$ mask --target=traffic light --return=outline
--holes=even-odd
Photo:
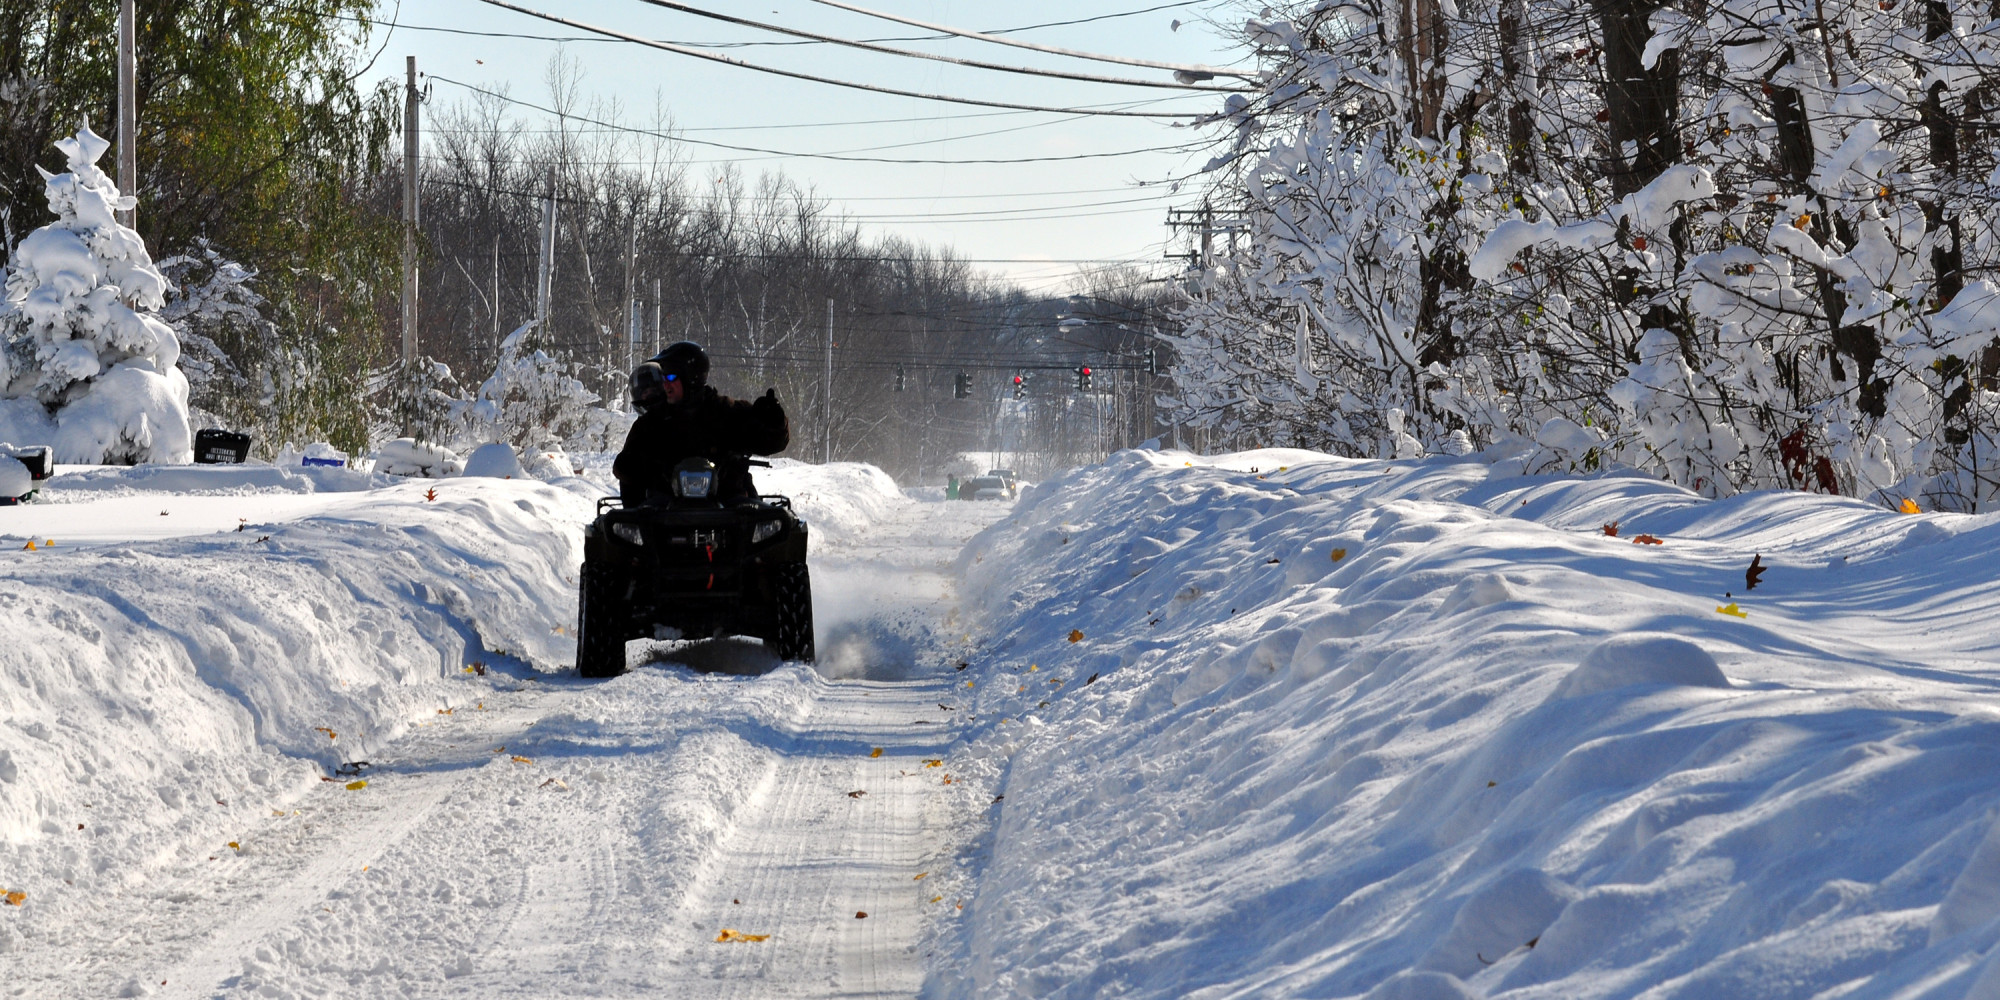
[[[961,371],[956,374],[955,389],[955,397],[960,399],[967,398],[971,395],[972,377],[969,373]]]
[[[1025,380],[1023,374],[1017,374],[1013,379],[1014,399],[1022,399],[1025,395]]]
[[[1079,366],[1076,370],[1076,391],[1085,392],[1090,391],[1092,387],[1092,369],[1088,366]]]
[[[904,365],[899,363],[896,367],[895,376],[894,391],[899,392],[905,391],[906,387],[906,374]]]

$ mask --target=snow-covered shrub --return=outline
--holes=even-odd
[[[391,440],[381,445],[376,451],[374,471],[408,477],[441,478],[458,475],[464,470],[464,463],[450,448],[405,437]]]
[[[178,365],[182,347],[173,329],[158,316],[167,286],[137,232],[118,223],[112,213],[132,203],[95,164],[109,144],[84,125],[75,136],[56,142],[70,169],[61,175],[44,172],[48,202],[57,220],[30,233],[13,249],[0,306],[0,439],[53,446],[57,461],[71,463],[191,462],[192,444],[188,415],[189,384]]]
[[[478,447],[466,456],[461,474],[467,477],[522,478],[526,476],[522,463],[511,446],[503,442],[492,442]]]
[[[455,441],[470,449],[491,442],[506,442],[523,456],[542,451],[604,451],[619,448],[633,418],[627,413],[598,406],[601,397],[590,391],[574,366],[531,346],[533,322],[520,326],[503,340],[494,373],[483,382],[472,399],[454,407],[451,417],[457,428]]]
[[[257,275],[212,247],[206,240],[197,239],[193,251],[164,259],[157,265],[169,284],[160,317],[174,328],[182,347],[180,366],[190,385],[190,412],[196,426],[218,426],[251,433],[254,447],[269,448],[276,433],[278,405],[292,382],[278,326],[264,317],[265,298],[250,286]]]

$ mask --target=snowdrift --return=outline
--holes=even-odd
[[[991,637],[975,665],[978,726],[951,766],[992,787],[991,832],[961,846],[968,900],[962,918],[941,924],[932,995],[972,997],[1760,998],[2000,996],[2000,715],[1995,702],[1998,525],[1991,516],[1901,515],[1843,498],[1764,492],[1714,502],[1639,476],[1511,478],[1472,458],[1386,463],[1269,450],[1208,459],[1172,452],[1130,452],[1027,490],[1014,516],[974,539],[961,556],[966,607],[984,610]],[[1769,569],[1746,591],[1753,554]]]
[[[191,840],[207,841],[317,782],[342,762],[360,760],[439,710],[471,704],[494,683],[572,674],[581,530],[608,489],[603,480],[462,478],[414,481],[347,470],[242,466],[72,470],[46,481],[41,502],[0,513],[0,747],[0,862],[13,886],[125,878]],[[904,500],[886,475],[871,467],[790,465],[760,481],[766,490],[791,489],[820,546],[837,545],[872,514]]]

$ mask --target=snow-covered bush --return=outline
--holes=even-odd
[[[137,232],[118,223],[112,213],[132,203],[95,164],[109,144],[84,125],[75,136],[55,143],[68,161],[68,173],[43,172],[48,202],[57,220],[27,235],[12,251],[0,307],[0,439],[53,446],[57,461],[71,463],[191,462],[187,379],[178,367],[181,350],[175,331],[158,316],[167,286]]]
[[[462,460],[451,450],[440,445],[405,437],[391,440],[381,445],[376,451],[374,471],[394,475],[427,478],[443,478],[460,474],[464,468]]]
[[[255,443],[269,448],[276,430],[279,402],[296,380],[288,365],[277,325],[263,316],[267,300],[250,286],[257,274],[230,259],[204,240],[197,240],[192,251],[160,260],[158,268],[169,281],[161,317],[175,330],[182,347],[180,366],[190,385],[190,411],[196,426],[216,426],[251,432]]]
[[[494,373],[483,382],[472,399],[452,407],[455,442],[468,449],[495,442],[507,443],[523,456],[548,450],[604,451],[619,448],[633,418],[629,413],[599,406],[600,396],[590,391],[573,366],[531,345],[534,324],[530,321],[504,338]]]

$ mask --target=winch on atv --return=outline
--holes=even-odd
[[[577,632],[579,673],[585,677],[610,677],[625,671],[625,643],[636,638],[702,639],[728,635],[746,635],[762,639],[780,659],[811,661],[814,657],[811,585],[806,561],[808,530],[785,496],[765,495],[726,501],[715,497],[718,479],[714,462],[693,457],[675,467],[670,494],[634,504],[613,496],[599,500],[597,519],[586,529]]]

